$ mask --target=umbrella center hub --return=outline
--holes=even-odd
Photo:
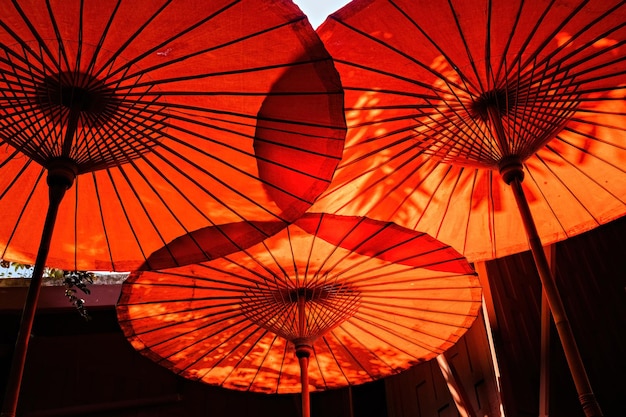
[[[240,301],[240,307],[243,313],[249,320],[287,340],[297,344],[304,340],[310,343],[350,318],[357,312],[360,306],[361,295],[359,290],[349,284],[343,283],[321,284],[312,286],[269,290],[265,289],[251,289],[245,292]]]
[[[153,97],[158,96],[157,87],[138,84],[138,79],[120,80],[100,79],[90,74],[77,71],[67,71],[45,76],[38,80],[32,79],[23,82],[23,88],[14,89],[8,105],[0,109],[1,134],[4,141],[44,167],[48,166],[60,158],[70,160],[79,174],[90,172],[125,163],[140,158],[160,143],[161,139],[167,136],[169,127],[169,116],[166,104],[156,104],[154,99],[143,102],[137,97],[149,90]]]
[[[502,88],[485,92],[476,98],[471,104],[470,110],[473,117],[479,118],[485,121],[489,120],[489,111],[495,111],[500,114],[506,114],[513,108],[514,102],[512,95]]]
[[[106,123],[108,116],[117,110],[121,101],[117,99],[115,93],[112,89],[105,86],[103,82],[94,77],[81,73],[76,74],[64,72],[59,74],[45,77],[42,83],[36,88],[36,102],[43,108],[51,109],[60,107],[79,111],[89,115],[81,119],[82,124],[89,127],[99,127]]]

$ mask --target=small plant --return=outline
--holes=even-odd
[[[77,289],[86,294],[90,294],[87,284],[93,284],[95,277],[94,272],[82,271],[66,271],[54,268],[45,268],[44,273],[44,278],[52,282],[57,282],[61,281],[65,287],[65,295],[76,308],[81,316],[87,320],[91,320],[85,307],[85,300],[77,296]],[[34,266],[15,262],[0,260],[0,278],[30,278]]]
[[[62,271],[63,277],[64,278],[63,282],[66,288],[65,295],[76,308],[81,316],[86,320],[90,320],[91,318],[88,314],[84,304],[85,304],[85,300],[76,296],[77,289],[86,294],[90,294],[90,291],[87,287],[88,284],[93,284],[94,276],[93,272],[81,271]]]

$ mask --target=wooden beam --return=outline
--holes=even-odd
[[[460,416],[463,417],[477,417],[473,410],[466,391],[463,387],[457,372],[453,365],[449,363],[444,353],[437,356],[437,361],[443,376],[446,382],[452,397],[455,403]]]
[[[549,417],[550,379],[550,342],[551,320],[551,314],[547,298],[542,290],[541,311],[540,323],[541,325],[540,370],[539,393],[539,410],[538,417]],[[554,244],[549,246],[544,246],[544,251],[554,277],[556,266],[556,249]]]

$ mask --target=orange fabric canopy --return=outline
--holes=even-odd
[[[335,61],[344,85],[348,128],[345,154],[331,185],[312,210],[349,215],[363,215],[382,220],[392,220],[405,227],[425,232],[455,247],[471,261],[488,260],[529,249],[528,242],[513,194],[501,178],[500,169],[509,164],[521,163],[525,176],[523,186],[543,244],[556,242],[626,214],[626,148],[623,143],[626,129],[626,52],[626,4],[618,0],[567,1],[459,1],[439,2],[412,0],[355,0],[333,15],[317,30]]]
[[[156,362],[187,378],[234,389],[274,393],[299,392],[300,372],[295,352],[305,346],[312,350],[308,373],[310,390],[320,390],[368,382],[400,371],[414,364],[433,358],[454,344],[474,321],[481,304],[481,291],[477,277],[468,263],[456,251],[425,234],[402,228],[392,223],[374,221],[366,218],[316,214],[312,212],[263,242],[237,253],[207,262],[157,271],[133,272],[125,282],[117,309],[120,325],[129,340],[136,349]]]
[[[0,259],[34,263],[48,203],[47,173],[78,176],[61,203],[47,265],[70,270],[133,270],[145,262],[147,256],[178,236],[206,226],[251,221],[289,222],[300,216],[328,184],[342,152],[345,128],[340,81],[329,56],[300,9],[291,4],[254,0],[232,1],[161,1],[139,2],[57,0],[4,2],[0,6],[0,150]],[[232,237],[220,232],[223,242],[243,247],[277,231],[260,229],[250,222],[247,232]]]

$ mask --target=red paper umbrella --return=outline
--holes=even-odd
[[[390,375],[440,354],[455,343],[473,322],[481,305],[481,292],[477,278],[470,266],[456,251],[425,234],[400,227],[392,223],[375,221],[360,217],[307,214],[293,225],[253,247],[212,261],[164,270],[132,273],[123,285],[117,311],[121,328],[134,347],[152,360],[187,378],[232,389],[270,393],[290,393],[302,391],[303,415],[309,414],[309,392],[363,383]]]
[[[215,247],[206,247],[208,258],[261,240],[301,215],[327,186],[342,152],[345,126],[339,78],[324,47],[302,13],[292,3],[255,0],[158,0],[141,2],[56,0],[4,2],[0,5],[0,253],[2,259],[36,264],[31,287],[38,288],[43,264],[71,270],[132,270],[145,263],[147,256],[179,236],[206,226],[243,222],[234,236],[219,228]],[[272,224],[275,229],[259,229],[258,224]]]
[[[345,88],[348,125],[345,156],[331,186],[314,209],[327,212],[368,216],[382,220],[393,219],[401,225],[428,233],[460,250],[470,261],[487,260],[532,248],[584,408],[592,415],[600,414],[589,385],[541,247],[600,225],[626,213],[626,148],[624,144],[626,125],[625,87],[626,83],[626,5],[622,0],[530,1],[471,1],[356,0],[331,17],[318,31],[336,62]]]

